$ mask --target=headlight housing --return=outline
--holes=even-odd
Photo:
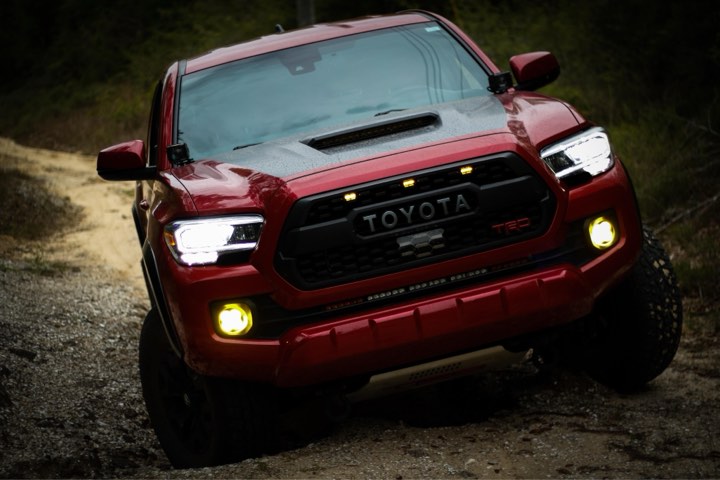
[[[229,217],[218,217],[175,221],[166,226],[164,230],[165,241],[176,260],[183,265],[205,265],[216,264],[221,257],[244,252],[249,253],[256,248],[264,220],[261,215],[241,215]]]
[[[541,157],[559,179],[580,173],[596,176],[610,169],[614,163],[612,149],[606,132],[601,127],[595,127],[567,138],[542,150]]]

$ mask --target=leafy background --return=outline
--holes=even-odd
[[[568,100],[593,121],[608,128],[615,147],[635,181],[645,222],[659,232],[671,253],[693,316],[713,318],[717,329],[720,324],[720,240],[720,27],[720,5],[713,1],[672,0],[664,2],[595,0],[591,3],[566,0],[488,0],[368,1],[314,0],[316,21],[330,21],[368,14],[389,13],[408,8],[422,8],[438,12],[459,24],[505,70],[509,56],[526,51],[549,50],[557,55],[563,71],[559,79],[542,92]],[[3,27],[0,31],[0,58],[4,74],[0,76],[0,135],[12,137],[25,144],[90,153],[123,140],[143,137],[152,88],[171,61],[225,45],[271,33],[278,22],[288,29],[297,27],[296,0],[63,0],[4,0],[0,5]]]

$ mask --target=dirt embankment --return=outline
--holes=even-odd
[[[95,157],[90,156],[25,147],[5,138],[0,138],[0,157],[5,168],[13,168],[45,181],[51,190],[61,196],[68,197],[71,202],[81,208],[84,215],[69,220],[72,224],[67,233],[53,238],[46,247],[48,258],[73,264],[92,266],[117,274],[134,285],[144,288],[139,267],[139,250],[130,212],[130,207],[134,192],[132,182],[111,183],[101,180],[95,172]],[[51,210],[46,215],[55,215]],[[11,238],[6,240],[10,243],[14,243]]]
[[[715,336],[698,331],[686,332],[679,353],[670,368],[638,395],[620,395],[571,370],[538,373],[531,365],[362,404],[335,432],[291,451],[222,467],[171,472],[149,426],[139,390],[136,365],[138,333],[147,305],[138,264],[139,252],[129,212],[133,185],[104,182],[94,174],[94,158],[22,147],[0,139],[1,167],[15,168],[46,181],[50,189],[78,205],[84,213],[68,232],[24,247],[19,240],[3,236],[0,251],[0,477],[333,478],[594,478],[601,477],[720,478],[720,343]]]

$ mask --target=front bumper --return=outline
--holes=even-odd
[[[581,268],[565,265],[478,286],[359,314],[340,317],[328,322],[291,329],[276,340],[239,340],[222,338],[210,330],[197,334],[184,336],[186,359],[192,368],[201,373],[269,383],[284,387],[290,387],[314,384],[386,370],[506,341],[522,335],[566,324],[590,313],[596,299],[602,292],[588,280],[598,272],[584,272]],[[594,268],[604,268],[607,264],[602,262]],[[614,273],[619,276],[623,272],[622,268]]]
[[[166,287],[165,295],[186,362],[198,373],[273,384],[282,387],[294,387],[325,383],[352,377],[367,377],[373,374],[510,341],[515,338],[570,323],[589,314],[598,298],[632,267],[640,250],[641,230],[633,192],[622,168],[617,167],[587,186],[570,190],[566,201],[561,201],[556,219],[547,234],[531,242],[504,249],[502,253],[506,257],[528,255],[523,249],[529,246],[551,250],[559,246],[560,239],[572,224],[609,209],[616,216],[621,234],[619,242],[609,250],[581,263],[561,262],[546,265],[536,264],[531,268],[411,298],[358,310],[326,315],[322,321],[299,324],[283,331],[276,338],[228,339],[217,335],[213,329],[209,305],[216,300],[271,295],[279,287],[252,266],[198,270],[178,268],[168,253],[160,262],[167,262],[162,282]],[[497,257],[499,252],[488,252],[473,259],[477,262]],[[348,298],[347,291],[352,285],[337,288],[337,299]]]

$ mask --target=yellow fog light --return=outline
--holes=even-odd
[[[587,229],[590,241],[593,247],[601,251],[609,248],[615,244],[617,240],[617,230],[613,222],[608,217],[601,216],[589,221]]]
[[[252,310],[248,305],[241,303],[230,303],[225,305],[218,311],[216,320],[219,333],[228,336],[239,336],[244,335],[249,332],[253,324],[252,319]]]

